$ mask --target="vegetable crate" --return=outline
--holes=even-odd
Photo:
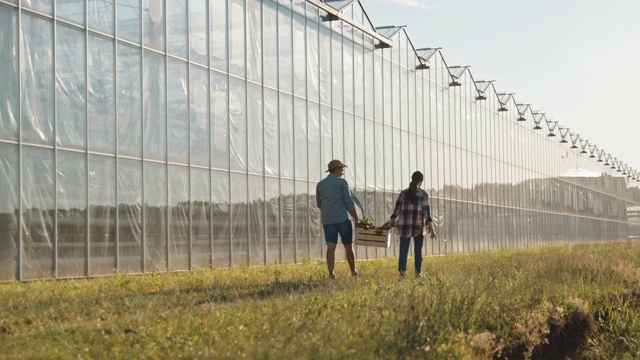
[[[371,226],[373,227],[355,227],[355,245],[388,248],[390,244],[390,241],[394,228],[390,229],[382,229],[377,227]]]

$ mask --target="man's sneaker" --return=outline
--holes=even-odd
[[[330,279],[334,279],[335,281],[336,277],[336,276],[332,274],[330,275],[329,276]]]
[[[424,274],[422,273],[418,273],[417,272],[416,277],[420,278],[424,278]]]
[[[400,275],[398,279],[399,283],[400,282],[405,280],[405,276],[401,275]]]
[[[351,275],[355,278],[359,278],[363,276],[363,272],[362,270],[358,270]]]

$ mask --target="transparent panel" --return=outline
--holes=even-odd
[[[118,214],[118,272],[125,273],[140,272],[142,268],[142,211],[143,207],[142,196],[142,162],[128,159],[118,159],[117,164],[117,184]]]
[[[89,275],[101,275],[112,274],[117,265],[116,260],[116,168],[115,158],[95,155],[89,155],[88,180],[89,210],[89,230],[90,262]]]
[[[322,172],[325,170],[323,164],[321,153],[320,124],[319,114],[320,108],[317,103],[309,101],[307,104],[307,124],[308,146],[308,176],[310,181],[319,181],[322,177]]]
[[[210,44],[210,55],[211,67],[220,70],[227,71],[227,38],[228,34],[227,30],[227,9],[226,7],[227,1],[211,1],[209,4],[209,24]]]
[[[260,176],[249,176],[248,197],[248,225],[249,229],[248,238],[249,263],[257,265],[265,264],[266,237],[265,236],[265,191],[263,178]]]
[[[326,28],[320,26],[319,41],[319,75],[320,97],[320,102],[324,104],[330,104],[332,99],[332,91],[331,87],[332,83],[332,74],[331,39],[331,32]]]
[[[343,91],[343,55],[342,38],[334,33],[332,33],[331,42],[331,65],[330,69],[331,79],[331,85],[332,103],[333,107],[341,109],[343,108],[343,100],[344,96]]]
[[[207,26],[207,0],[193,0],[188,2],[189,4],[189,18],[190,54],[190,60],[203,65],[208,65],[208,43],[209,45]]]
[[[344,159],[345,149],[345,133],[344,116],[343,112],[337,109],[333,109],[332,113],[331,124],[332,128],[331,129],[332,150],[331,159],[337,159],[347,162]],[[326,164],[327,163],[331,160],[327,159]]]
[[[54,227],[55,221],[55,179],[54,154],[53,150],[27,147],[23,147],[22,154],[22,172],[21,176],[22,182],[22,239],[22,273],[23,279],[49,278],[55,275],[55,265],[54,261],[55,251]]]
[[[141,86],[142,70],[140,49],[122,44],[117,44],[117,51],[118,56],[116,65],[117,69],[117,103],[118,107],[117,114],[117,137],[118,154],[136,157],[140,157],[142,150],[142,121]]]
[[[363,141],[364,147],[362,150],[364,155],[362,159],[364,164],[365,173],[363,174],[365,179],[364,186],[368,189],[376,189],[376,173],[381,172],[380,169],[382,161],[376,161],[376,150],[377,144],[375,136],[375,123],[370,120],[364,120],[364,132],[363,130],[364,137]],[[378,158],[382,160],[382,157]]]
[[[166,100],[165,63],[165,57],[152,51],[145,50],[144,55],[144,86],[143,121],[144,133],[143,140],[144,148],[143,152],[145,158],[157,160],[166,160],[167,150]]]
[[[189,168],[184,166],[170,165],[168,170],[169,178],[169,217],[168,221],[169,227],[168,251],[169,265],[169,270],[188,270],[190,266],[191,241],[189,227],[190,211]]]
[[[17,276],[18,253],[19,239],[18,227],[19,207],[19,177],[18,145],[13,145],[0,143],[0,196],[3,200],[0,204],[0,281],[7,281],[16,280]]]
[[[22,66],[21,71],[22,75],[21,94],[22,141],[43,145],[53,145],[54,107],[53,46],[52,21],[24,13],[22,17],[22,52],[21,60]]]
[[[187,17],[187,0],[167,0],[167,52],[170,54],[185,58],[187,57],[188,34]]]
[[[281,251],[282,257],[281,259],[283,263],[292,263],[295,259],[295,236],[294,199],[295,195],[294,182],[291,180],[281,180],[280,197],[280,209],[281,243]]]
[[[366,156],[367,150],[365,147],[366,137],[364,120],[362,117],[356,116],[353,125],[353,136],[352,140],[354,147],[353,157],[354,161],[350,173],[355,176],[352,186],[359,188],[366,188],[365,178],[366,180],[366,175],[365,171],[368,164],[366,162]]]
[[[246,46],[245,41],[245,0],[229,0],[229,24],[228,28],[229,34],[229,73],[242,77],[245,77],[245,50]]]
[[[307,79],[306,72],[307,68],[306,49],[305,18],[295,13],[293,20],[293,47],[292,51],[293,55],[293,71],[294,93],[305,98],[306,94]]]
[[[56,182],[57,192],[57,241],[58,277],[79,277],[85,275],[85,270],[87,266],[87,186],[87,159],[85,154],[63,151],[59,150],[57,154],[57,178]]]
[[[212,244],[211,239],[211,203],[210,199],[211,195],[211,180],[210,171],[206,169],[191,168],[191,210],[192,268],[206,268],[211,266],[211,248]]]
[[[293,145],[294,149],[293,154],[294,162],[295,178],[298,180],[304,180],[308,179],[308,143],[307,112],[306,101],[297,97],[294,97],[293,137],[294,143]]]
[[[229,134],[230,156],[230,170],[247,171],[247,152],[248,148],[247,135],[247,107],[246,82],[233,77],[230,78],[229,95]]]
[[[115,154],[115,76],[114,53],[114,45],[112,41],[104,39],[101,37],[89,34],[88,75],[88,102],[87,106],[88,116],[88,149],[92,151]]]
[[[295,188],[294,214],[295,220],[295,236],[296,254],[295,261],[298,263],[304,262],[306,259],[310,259],[309,227],[309,194],[308,183],[303,181],[295,181]]]
[[[294,150],[293,103],[293,96],[284,93],[280,93],[279,125],[280,161],[280,177],[293,178],[294,174]]]
[[[228,131],[229,127],[228,118],[228,93],[227,76],[215,72],[211,72],[210,116],[211,132],[211,166],[215,168],[225,169],[229,169],[229,140]]]
[[[306,62],[307,72],[306,74],[307,78],[307,99],[315,101],[319,101],[320,91],[319,73],[320,63],[319,65],[320,58],[319,53],[318,24],[307,20],[306,36],[307,56]]]
[[[290,93],[292,92],[293,80],[293,60],[292,37],[292,26],[291,10],[281,6],[278,11],[278,43],[279,65],[279,88],[283,91]]]
[[[55,0],[56,8],[56,14],[57,18],[66,20],[77,24],[84,25],[85,15],[85,8],[86,0]]]
[[[279,139],[279,117],[278,92],[268,88],[264,88],[264,139]],[[264,155],[265,175],[276,175],[280,173],[280,162],[279,141],[264,141]]]
[[[112,35],[114,32],[114,0],[87,0],[88,16],[87,23],[88,27]]]
[[[265,162],[264,137],[263,109],[262,100],[262,87],[252,83],[248,83],[247,122],[248,142],[248,161],[249,171],[253,173],[262,174],[264,170]]]
[[[263,72],[264,80],[264,85],[276,88],[278,87],[278,36],[277,11],[275,2],[265,1],[263,3],[262,33],[263,39],[263,68],[269,70]]]
[[[117,33],[118,37],[139,44],[141,40],[140,28],[141,20],[141,15],[140,0],[117,0]]]
[[[144,45],[163,52],[165,49],[165,19],[164,2],[155,0],[142,0]]]
[[[230,203],[229,172],[215,171],[211,171],[211,188],[212,200],[211,209],[213,248],[213,267],[227,267],[231,265],[230,260],[231,253],[230,242],[231,237],[230,228]]]
[[[257,82],[262,82],[262,52],[263,48],[262,39],[261,12],[261,0],[247,0],[247,43],[247,52],[246,56],[247,60],[247,79]]]
[[[85,95],[86,91],[85,76],[86,68],[85,33],[67,26],[59,24],[57,28],[56,68],[56,82],[57,142],[59,146],[75,149],[84,149],[86,142],[86,100]]]
[[[168,210],[167,201],[168,195],[167,182],[167,167],[163,164],[148,162],[144,162],[144,251],[145,271],[163,271],[167,270],[167,222]]]
[[[170,58],[168,62],[167,99],[168,97],[167,130],[167,144],[169,151],[168,161],[186,164],[189,162],[189,116],[188,91],[187,64],[182,61]]]
[[[280,190],[280,184],[279,179],[273,178],[265,178],[265,197],[266,207],[265,211],[266,233],[265,258],[266,264],[273,264],[281,261],[281,247],[280,226],[281,222],[280,213],[280,200],[279,196]]]
[[[353,113],[354,109],[354,48],[353,50],[354,45],[352,41],[343,40],[342,62],[343,70],[341,79],[344,98],[344,111]]]
[[[18,77],[19,75],[18,56],[14,55],[18,53],[18,45],[17,10],[6,7],[0,8],[0,63],[4,64],[4,70],[0,72],[0,99],[4,99],[0,104],[0,139],[6,140],[17,141],[19,136],[18,129],[19,83]]]
[[[22,2],[22,6],[26,8],[28,8],[41,12],[48,15],[52,15],[53,7],[53,2],[49,0],[23,0]]]
[[[190,102],[190,124],[191,164],[208,167],[210,163],[210,158],[209,142],[210,133],[208,117],[208,94],[208,70],[199,67],[191,66],[190,74],[190,94],[189,98]]]
[[[320,163],[321,179],[325,174],[326,166],[333,158],[332,131],[332,110],[328,106],[322,105],[320,111],[320,142],[321,158]]]
[[[231,178],[230,193],[232,194],[230,206],[231,259],[231,265],[238,265],[247,264],[249,260],[248,226],[249,222],[248,213],[248,199],[247,176],[243,174],[231,173]]]

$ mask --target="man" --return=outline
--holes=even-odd
[[[321,210],[321,219],[325,235],[325,240],[327,245],[326,258],[329,275],[330,279],[335,279],[334,269],[335,259],[335,251],[339,234],[345,248],[347,261],[353,277],[361,277],[362,271],[357,271],[355,265],[355,257],[352,246],[353,242],[353,228],[348,216],[349,213],[357,224],[359,220],[347,181],[342,178],[344,174],[344,170],[347,166],[339,160],[332,160],[328,165],[328,169],[329,175],[318,183],[316,189],[316,199],[318,208]]]

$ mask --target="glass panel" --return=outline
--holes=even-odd
[[[53,5],[53,1],[49,0],[23,0],[22,2],[22,6],[26,8],[28,8],[44,13],[48,15],[52,15]]]
[[[199,67],[192,66],[190,72],[190,122],[191,164],[208,167],[210,163],[209,158],[210,154],[209,145],[209,140],[210,134],[208,116],[208,71]]]
[[[167,165],[149,162],[144,162],[144,251],[145,271],[162,271],[167,270],[167,199],[168,194],[167,185]]]
[[[306,96],[306,85],[307,87],[306,79],[307,61],[306,57],[305,19],[301,16],[295,13],[293,20],[293,46],[292,50],[293,56],[293,71],[294,93],[297,95],[304,97]]]
[[[141,17],[140,0],[117,0],[117,33],[118,37],[140,44],[140,27]]]
[[[229,133],[230,155],[230,169],[234,170],[243,171],[247,171],[247,151],[248,147],[247,138],[247,125],[246,82],[235,78],[230,78],[229,107]]]
[[[230,257],[231,253],[230,244],[230,225],[229,172],[211,171],[211,185],[212,203],[211,208],[212,216],[213,258],[213,267],[226,267],[230,266]]]
[[[118,271],[124,273],[140,272],[142,268],[142,210],[143,206],[142,199],[142,162],[128,159],[118,159],[117,164],[117,189],[118,211]]]
[[[266,212],[265,216],[266,226],[266,235],[265,256],[266,264],[271,264],[281,262],[281,250],[280,230],[280,203],[279,198],[280,188],[279,179],[269,178],[265,178],[265,190]]]
[[[54,261],[55,251],[54,229],[55,219],[55,187],[54,154],[53,150],[27,147],[23,147],[22,154],[22,207],[23,211],[22,218],[22,232],[23,242],[22,255],[23,279],[47,278],[55,276],[55,265]]]
[[[61,19],[62,19],[82,25],[84,25],[85,15],[85,0],[55,0],[56,8],[56,16]]]
[[[279,132],[280,157],[280,165],[281,177],[293,178],[294,174],[294,150],[293,105],[293,100],[292,96],[284,93],[280,93]]]
[[[114,89],[115,83],[114,48],[113,42],[91,34],[89,35],[88,60],[89,67],[88,102],[87,106],[89,134],[88,145],[89,150],[111,154],[115,154],[115,93]]]
[[[295,195],[294,182],[291,180],[281,180],[280,197],[280,206],[281,246],[282,262],[287,263],[293,262],[295,259],[295,236],[294,199]]]
[[[293,137],[294,146],[293,156],[294,160],[295,178],[298,180],[304,180],[308,179],[308,139],[307,116],[306,101],[297,97],[294,97]]]
[[[140,49],[135,48],[124,44],[117,44],[117,51],[118,55],[117,64],[117,102],[118,108],[117,115],[118,153],[124,155],[137,157],[141,156],[142,149],[141,142],[142,144],[141,82],[142,74]]]
[[[229,0],[229,25],[228,29],[229,33],[229,73],[242,77],[245,77],[245,9],[244,0]]]
[[[331,92],[332,76],[331,65],[332,67],[331,58],[331,32],[326,28],[320,26],[319,41],[319,70],[320,102],[326,104],[330,104],[332,97]]]
[[[89,275],[100,275],[113,274],[113,269],[117,267],[116,256],[116,171],[115,158],[102,156],[89,155],[88,189],[89,199],[89,227],[90,261]]]
[[[257,82],[262,82],[262,48],[263,50],[262,39],[261,12],[261,0],[247,0],[247,43],[247,52],[246,56],[247,60],[247,79]]]
[[[56,87],[57,137],[57,143],[61,146],[76,149],[85,149],[86,140],[86,104],[85,95],[86,91],[85,76],[86,67],[85,58],[85,36],[84,32],[76,30],[64,25],[57,25],[56,67]]]
[[[17,10],[3,7],[0,12],[0,63],[4,64],[3,69],[0,73],[0,99],[4,99],[0,103],[0,139],[17,141],[19,136],[18,129],[19,83],[18,76],[19,71],[18,62],[18,56],[14,55],[18,53],[18,45]]]
[[[182,61],[170,58],[168,62],[168,86],[167,90],[168,110],[167,117],[168,131],[167,133],[169,153],[169,161],[186,164],[189,162],[189,147],[188,94],[187,63]]]
[[[248,189],[249,193],[248,201],[249,241],[249,263],[257,265],[265,264],[265,250],[266,246],[265,241],[265,195],[263,178],[259,176],[250,176]]]
[[[22,66],[21,70],[22,76],[21,98],[22,138],[23,142],[45,145],[53,145],[54,107],[53,46],[52,24],[51,20],[47,20],[25,13],[22,16]]]
[[[276,88],[278,87],[278,30],[276,4],[269,1],[263,1],[263,22],[262,26],[263,32],[263,67],[270,70],[263,72],[264,80],[264,84],[271,87]]]
[[[294,210],[295,222],[296,255],[295,260],[298,263],[310,258],[309,227],[309,191],[307,182],[299,181],[295,181],[295,206]]]
[[[144,145],[144,157],[149,159],[160,160],[166,160],[167,125],[166,124],[166,106],[165,57],[152,51],[145,50],[144,57],[144,96],[143,111],[144,133],[143,143]]]
[[[231,173],[231,180],[230,193],[232,194],[230,211],[231,221],[231,226],[230,230],[231,236],[231,265],[238,265],[247,264],[249,260],[248,237],[248,209],[247,176],[243,174]]]
[[[169,226],[169,237],[168,242],[169,250],[168,254],[169,262],[168,270],[188,270],[190,267],[190,254],[191,244],[189,230],[190,207],[189,194],[189,167],[170,165],[168,170],[169,176],[169,218],[168,222]]]
[[[265,164],[264,136],[263,111],[262,100],[262,87],[252,83],[248,83],[247,122],[248,142],[248,159],[249,171],[254,173],[263,174]]]
[[[279,117],[278,92],[268,88],[264,88],[264,139],[278,139],[279,135]],[[280,164],[279,141],[263,141],[264,150],[265,174],[268,175],[278,175],[280,172]]]
[[[211,214],[211,180],[210,171],[206,169],[191,168],[191,201],[192,253],[192,268],[207,268],[211,266],[211,224],[210,220]]]
[[[58,277],[78,277],[84,275],[87,261],[87,172],[86,155],[72,152],[58,151],[57,156],[57,241]]]
[[[186,0],[167,0],[167,52],[174,55],[184,58],[187,58],[187,44],[188,38],[187,15],[187,4]]]
[[[114,33],[114,0],[88,0],[88,27],[98,30],[111,35]]]
[[[293,84],[293,60],[292,37],[292,25],[291,10],[285,8],[281,6],[278,11],[278,43],[279,65],[279,88],[283,91],[291,93]]]
[[[203,65],[208,65],[208,46],[207,15],[207,0],[193,0],[189,2],[189,23],[190,27],[189,31],[190,41],[190,60]]]
[[[18,145],[13,145],[0,143],[0,198],[4,200],[0,202],[0,281],[9,281],[17,279],[18,249],[19,244],[18,223],[20,190],[18,179],[19,172],[18,153]]]
[[[307,41],[307,56],[306,64],[307,70],[307,92],[308,90],[307,99],[315,101],[319,101],[319,58],[318,27],[317,23],[307,21],[306,37]]]
[[[164,2],[155,0],[143,0],[142,8],[143,16],[144,45],[163,52],[165,48],[165,21]]]
[[[216,168],[229,169],[229,164],[228,107],[228,95],[227,76],[215,72],[211,72],[211,96],[210,94],[211,103],[210,107],[211,111],[210,119],[211,129],[211,152],[211,166]]]
[[[308,116],[307,120],[308,146],[308,163],[309,181],[318,181],[322,178],[322,174],[324,170],[321,152],[320,126],[319,111],[319,106],[317,103],[309,101],[307,104],[307,111]]]
[[[210,19],[209,23],[210,47],[211,67],[220,70],[227,71],[227,47],[226,43],[228,34],[226,15],[227,11],[226,7],[227,1],[210,1],[209,4]]]

